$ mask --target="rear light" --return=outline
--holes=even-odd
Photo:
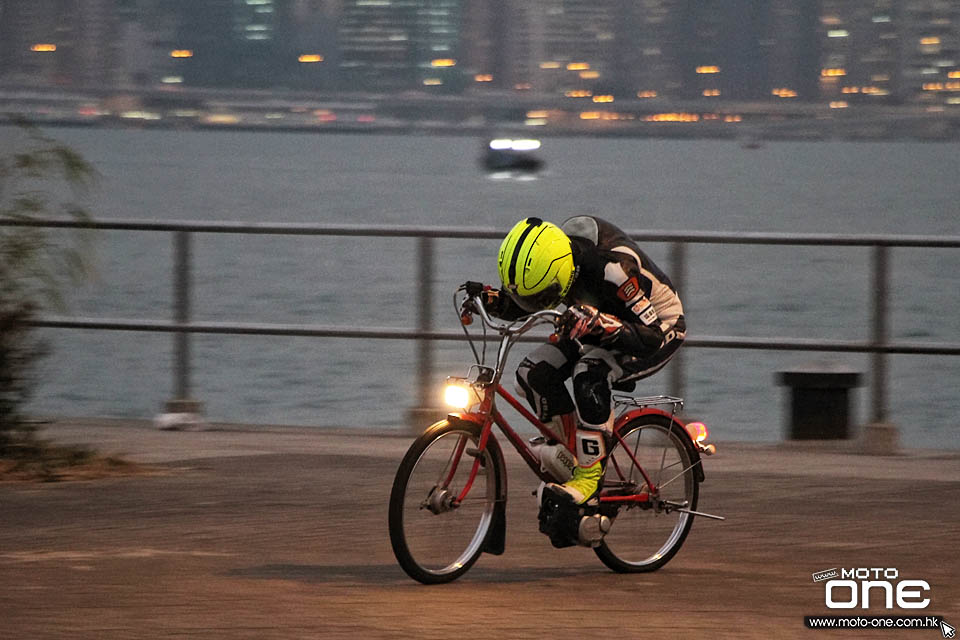
[[[705,440],[709,434],[706,425],[701,422],[690,422],[685,427],[692,440],[696,443],[699,443]]]

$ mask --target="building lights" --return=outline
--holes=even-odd
[[[578,75],[583,79],[595,79],[599,78],[599,72],[590,70],[591,71],[580,71]]]
[[[715,74],[720,73],[720,68],[715,65],[705,65],[696,67],[696,74]]]
[[[948,78],[960,78],[960,70],[956,70],[948,73]]]
[[[831,101],[828,106],[832,109],[843,109],[848,107],[850,105],[845,101]]]
[[[716,97],[721,95],[721,91],[718,89],[704,89],[701,94],[705,97]]]
[[[589,90],[567,90],[564,95],[571,98],[585,98],[590,97],[594,94]]]
[[[828,30],[827,35],[830,38],[845,38],[849,36],[849,32],[845,29],[831,29],[833,30]]]
[[[939,37],[924,37],[920,39],[920,45],[939,45],[941,41]]]
[[[57,45],[50,43],[38,43],[31,46],[30,50],[34,52],[55,52],[57,49]]]
[[[842,68],[822,68],[821,71],[821,77],[839,77],[847,75],[846,70]]]
[[[539,63],[539,68],[544,70],[549,69],[557,69],[561,68],[561,63],[556,61],[547,61]]]
[[[644,116],[643,120],[649,122],[682,122],[686,123],[693,122],[698,122],[700,118],[699,114],[682,112],[672,112],[668,113],[660,113]]]
[[[298,62],[303,63],[318,63],[324,61],[324,56],[317,54],[301,54],[298,58]]]
[[[566,65],[566,70],[577,71],[581,71],[590,69],[590,64],[583,62],[571,62]]]
[[[657,91],[651,90],[641,90],[636,93],[638,98],[647,99],[652,98],[656,98],[658,94]]]
[[[457,63],[455,59],[447,58],[442,58],[438,59],[431,60],[431,67],[451,67],[456,66]]]
[[[614,96],[610,95],[597,95],[592,97],[592,101],[595,103],[610,103],[614,102]]]
[[[192,50],[188,49],[175,49],[170,52],[170,57],[175,58],[190,58],[194,55]]]
[[[635,119],[634,114],[623,114],[615,112],[601,111],[586,111],[579,114],[579,118],[582,120],[599,120],[608,121],[631,120]]]
[[[781,98],[796,98],[798,95],[796,91],[788,88],[774,88],[771,92],[771,94]]]
[[[493,82],[493,74],[477,74],[473,77],[475,82]]]

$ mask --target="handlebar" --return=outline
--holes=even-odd
[[[463,329],[469,341],[478,365],[483,366],[486,358],[486,332],[484,332],[484,348],[482,354],[478,353],[466,325],[470,325],[474,314],[479,315],[484,326],[495,330],[501,337],[493,374],[489,380],[494,384],[498,384],[509,353],[519,336],[538,325],[545,324],[556,325],[563,313],[551,309],[539,311],[512,321],[492,317],[484,306],[486,289],[481,283],[469,282],[460,287],[454,295],[455,299],[461,291],[467,293],[458,308]],[[556,332],[548,339],[552,342],[557,339]]]
[[[520,335],[530,330],[535,326],[548,323],[555,326],[562,313],[551,309],[539,311],[512,321],[507,321],[492,317],[488,313],[483,304],[482,291],[472,290],[465,285],[468,295],[460,306],[461,316],[467,315],[478,314],[485,325],[495,330],[502,335],[508,336]]]

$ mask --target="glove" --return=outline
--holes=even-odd
[[[480,296],[484,309],[491,315],[499,318],[503,317],[510,304],[508,298],[502,291],[486,285]]]
[[[579,304],[571,306],[563,313],[558,322],[556,331],[570,339],[577,340],[592,333],[595,324],[599,315],[599,310],[589,305]]]
[[[580,304],[572,306],[565,311],[558,322],[558,332],[573,340],[578,340],[586,344],[600,345],[610,343],[618,337],[623,328],[622,322],[613,315],[599,312],[596,308],[589,305]]]
[[[484,309],[493,316],[499,317],[502,313],[507,305],[506,296],[500,291],[488,285],[473,281],[465,283],[462,287],[467,292],[468,298],[465,302],[465,310],[469,312],[474,312],[477,310],[468,308],[470,304],[469,298],[475,296],[479,296]]]

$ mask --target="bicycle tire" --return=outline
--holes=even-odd
[[[474,484],[463,504],[453,508],[448,502],[459,494],[468,478],[475,459],[467,450],[477,448],[481,430],[480,425],[466,421],[448,419],[433,424],[410,446],[398,468],[391,492],[388,515],[391,544],[398,563],[411,578],[425,584],[439,584],[453,581],[468,571],[487,548],[497,517],[497,499],[504,484],[502,451],[494,438],[488,440]],[[462,440],[463,453],[451,473],[451,462]],[[446,478],[451,479],[445,488],[441,488]]]
[[[633,504],[619,507],[609,532],[599,546],[594,548],[595,553],[606,566],[618,573],[650,572],[660,569],[679,551],[691,528],[694,516],[674,510],[668,511]],[[631,450],[654,484],[661,487],[661,498],[684,504],[691,510],[696,509],[699,492],[699,479],[689,437],[679,425],[667,416],[652,414],[637,417],[624,424],[618,431],[623,441]],[[609,452],[603,481],[605,490],[633,486],[633,491],[642,490],[644,483],[618,440]]]

